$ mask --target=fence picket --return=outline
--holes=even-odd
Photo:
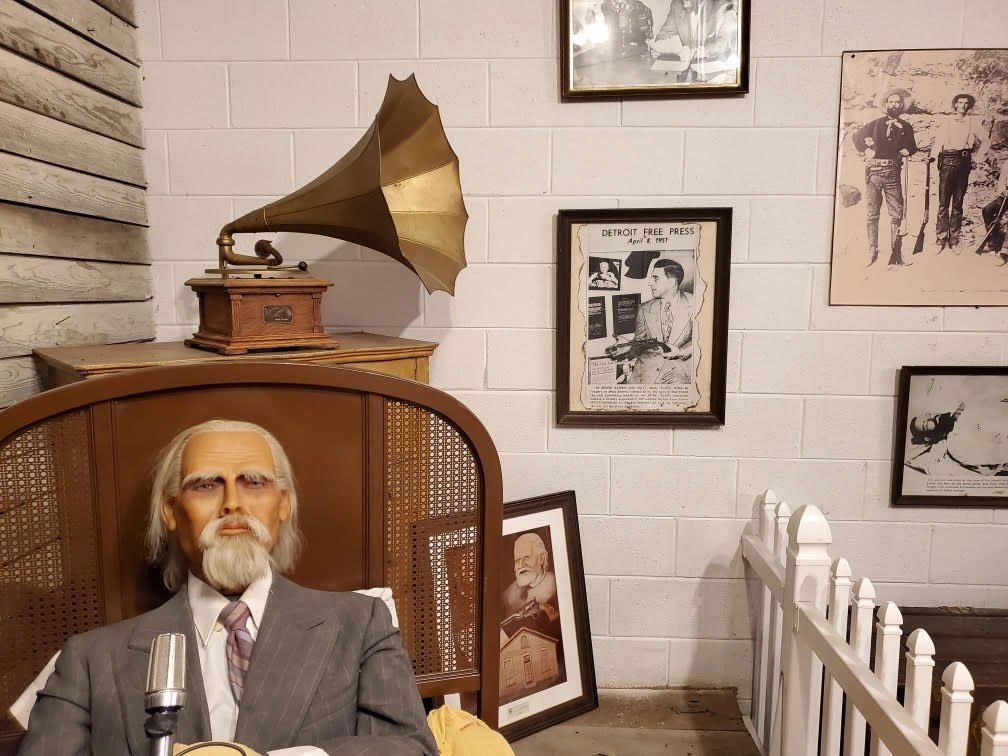
[[[821,756],[839,756],[841,740],[843,692],[839,684],[826,671],[824,682],[824,697],[822,711],[821,734]],[[832,564],[829,610],[829,621],[834,630],[842,637],[846,637],[848,614],[851,586],[851,567],[845,558],[838,558]]]
[[[935,650],[934,644],[927,632],[919,627],[911,633],[907,641],[905,676],[905,700],[904,707],[916,723],[926,730],[929,724],[931,685],[935,663],[933,657]]]
[[[830,564],[828,548],[832,541],[830,529],[820,510],[813,505],[805,505],[797,510],[789,523],[783,605],[789,622],[784,628],[782,646],[782,680],[781,751],[789,756],[817,756],[819,714],[823,665],[813,650],[799,641],[796,607],[800,604],[825,616]]]
[[[1008,704],[1004,701],[997,701],[988,706],[983,716],[983,725],[981,731],[981,756],[1008,756]]]
[[[780,756],[781,752],[779,707],[780,703],[781,677],[781,653],[783,618],[782,607],[776,603],[771,614],[771,624],[770,671],[768,697],[769,705],[765,715],[766,733],[764,742],[768,744],[766,756]],[[775,510],[775,529],[774,552],[779,563],[784,564],[786,560],[787,540],[787,525],[792,513],[790,507],[785,501],[780,501]]]
[[[946,669],[942,676],[940,725],[938,747],[948,756],[965,756],[968,742],[970,715],[973,698],[971,694],[974,688],[973,679],[965,665],[960,662],[953,662]]]
[[[773,599],[768,587],[763,585],[761,594],[760,618],[756,628],[757,634],[755,661],[755,672],[753,682],[752,718],[760,743],[765,745],[766,739],[764,720],[764,712],[766,704],[770,634],[770,621]],[[774,545],[775,525],[775,510],[779,500],[774,492],[768,489],[764,494],[760,513],[759,534],[762,541],[771,551]]]
[[[903,618],[898,607],[894,602],[887,601],[881,605],[877,614],[876,635],[875,673],[887,691],[895,698],[897,689],[901,639]],[[876,734],[872,733],[870,740],[870,756],[891,756],[891,751],[884,745]]]
[[[868,664],[870,655],[872,618],[875,605],[875,590],[870,580],[865,576],[857,581],[853,589],[850,646],[858,658]],[[845,727],[844,756],[863,756],[866,736],[866,722],[863,716],[848,698],[845,714]]]

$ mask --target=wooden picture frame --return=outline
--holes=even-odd
[[[501,561],[500,596],[502,605],[500,675],[499,731],[511,742],[598,707],[598,702],[575,495],[572,490],[504,504],[503,549],[509,558]]]
[[[556,422],[563,426],[723,426],[725,419],[731,224],[732,208],[649,209],[559,210],[558,226]],[[621,266],[605,287],[600,277],[601,261]]]
[[[1008,507],[1008,367],[903,366],[899,372],[891,499],[893,506]]]
[[[750,0],[561,0],[559,52],[561,57],[561,99],[565,101],[712,96],[741,96],[749,91]]]

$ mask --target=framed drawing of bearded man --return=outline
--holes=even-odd
[[[499,721],[500,731],[510,742],[598,707],[575,494],[567,491],[505,503],[500,581],[502,616],[500,628]]]
[[[830,301],[833,305],[1008,305],[1008,250],[1005,246],[1006,198],[1008,194],[1008,119],[1002,115],[1008,108],[1008,49],[965,49],[961,50],[899,50],[844,52],[842,65]]]

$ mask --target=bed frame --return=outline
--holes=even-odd
[[[496,448],[481,422],[456,399],[430,386],[360,370],[266,362],[145,369],[75,384],[41,394],[0,412],[0,664],[0,711],[4,712],[70,635],[137,615],[163,602],[167,596],[158,574],[143,562],[143,534],[155,454],[180,430],[210,418],[246,419],[272,431],[290,456],[296,476],[305,549],[292,579],[309,588],[338,590],[391,586],[404,644],[413,661],[421,695],[474,694],[478,716],[495,728],[498,702],[499,552],[502,516],[501,468]],[[10,716],[0,722],[0,754],[15,753],[22,730]]]

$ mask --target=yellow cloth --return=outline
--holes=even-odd
[[[194,744],[173,744],[173,756],[179,756],[191,754],[195,756],[259,756],[259,754],[248,747],[233,743],[206,742]]]
[[[502,736],[470,713],[447,706],[442,706],[428,713],[427,721],[437,743],[439,756],[514,756],[514,752]]]

